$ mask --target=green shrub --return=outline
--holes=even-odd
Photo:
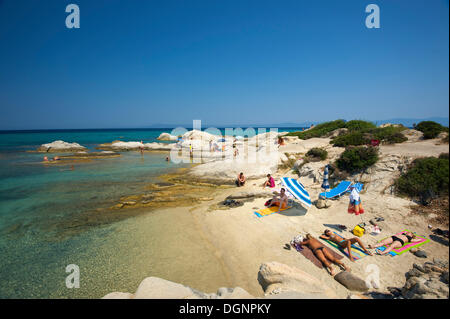
[[[401,143],[408,140],[401,132],[406,129],[404,126],[397,127],[391,126],[380,128],[368,128],[357,131],[350,132],[346,134],[337,137],[333,139],[330,143],[336,146],[343,147],[350,146],[354,146],[365,145],[370,144],[370,139],[377,139],[382,142],[390,144],[397,143]]]
[[[336,162],[336,166],[341,170],[348,171],[346,172],[353,173],[365,169],[375,164],[378,160],[378,151],[376,148],[369,146],[358,146],[354,147],[348,148],[344,151]]]
[[[391,137],[394,136],[406,129],[406,127],[402,126],[397,127],[391,126],[386,126],[388,127],[378,128],[368,131],[373,135],[375,139],[377,139],[381,141],[386,141],[393,138]]]
[[[320,158],[322,161],[326,159],[328,154],[329,153],[325,150],[321,148],[311,148],[306,154],[307,157]]]
[[[332,131],[336,130],[336,129],[345,127],[345,123],[346,124],[344,120],[336,120],[334,121],[321,123],[312,128],[307,130],[308,131],[296,132],[291,132],[286,135],[289,136],[297,136],[301,139],[307,139],[315,137],[319,137],[323,136]]]
[[[333,139],[333,140],[329,142],[335,146],[342,147],[350,146],[352,145],[354,146],[365,145],[370,143],[370,139],[365,136],[364,133],[360,132],[352,132],[337,137]]]
[[[449,153],[442,153],[439,155],[439,159],[447,159],[448,161],[449,157]]]
[[[385,143],[389,144],[402,143],[408,140],[403,134],[399,132],[395,132],[390,135],[386,136],[383,140]]]
[[[423,198],[427,198],[431,195],[448,195],[449,179],[449,164],[448,153],[446,158],[438,158],[432,157],[416,159],[409,168],[407,172],[399,177],[395,183],[396,190],[400,194],[407,195],[411,197],[420,197],[423,203]]]
[[[424,139],[431,139],[435,138],[442,132],[448,132],[448,128],[440,124],[433,121],[422,121],[413,128],[420,131],[424,133]]]
[[[346,121],[345,127],[350,131],[361,131],[376,128],[376,125],[371,122],[359,120],[352,120],[347,122]]]

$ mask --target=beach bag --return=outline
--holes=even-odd
[[[272,202],[272,199],[270,199],[267,201],[266,202],[264,205],[266,206],[270,206]]]
[[[360,225],[356,225],[353,230],[353,234],[359,237],[362,237],[365,231],[365,230],[364,226]]]

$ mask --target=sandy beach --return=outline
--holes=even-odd
[[[331,207],[320,209],[313,205],[308,209],[299,204],[290,209],[259,218],[254,214],[255,210],[263,208],[266,200],[270,198],[270,188],[263,189],[264,177],[249,179],[243,187],[228,186],[224,188],[218,188],[208,193],[209,198],[192,205],[188,210],[206,247],[216,257],[216,265],[220,265],[223,275],[222,286],[242,288],[255,297],[264,297],[264,291],[258,281],[258,271],[262,263],[275,261],[300,270],[314,277],[333,290],[338,298],[347,298],[353,293],[339,283],[324,269],[320,269],[294,249],[287,250],[283,246],[297,235],[309,233],[315,237],[319,237],[327,227],[347,238],[355,237],[351,232],[354,226],[362,222],[369,224],[369,220],[378,216],[385,219],[377,224],[382,230],[381,234],[375,235],[365,234],[361,239],[366,246],[406,229],[432,239],[422,247],[427,253],[427,260],[449,260],[448,241],[436,239],[427,225],[438,227],[449,227],[432,223],[433,216],[419,215],[411,211],[411,206],[418,205],[409,199],[395,196],[388,190],[393,181],[400,173],[397,167],[410,162],[415,158],[433,156],[448,152],[448,144],[443,144],[436,140],[425,140],[415,139],[402,144],[384,145],[379,148],[380,158],[379,163],[366,174],[350,177],[365,182],[361,197],[365,213],[359,216],[347,213],[348,194],[337,200],[330,200]],[[380,285],[378,289],[372,288],[366,297],[389,294],[388,287],[402,287],[406,282],[405,274],[414,264],[425,261],[409,252],[393,257],[389,255],[379,256],[372,251],[375,256],[367,256],[352,263],[346,256],[341,261],[351,267],[351,273],[364,280],[373,265],[378,266]],[[277,184],[275,189],[281,188],[280,177],[299,178],[309,193],[314,204],[322,190],[320,172],[324,166],[336,159],[344,149],[330,146],[328,138],[315,138],[307,140],[289,139],[285,145],[280,147],[279,152],[287,157],[293,155],[298,158],[314,147],[322,147],[328,150],[329,156],[325,161],[309,163],[318,171],[312,175],[307,173],[302,168],[298,174],[291,167],[279,166],[276,172],[271,172]],[[261,196],[250,197],[239,207],[229,208],[219,205],[229,196],[235,196],[244,193],[260,194]],[[211,294],[214,290],[206,291],[210,285],[204,285],[208,280],[204,278],[203,283],[193,284],[182,279],[179,283]],[[204,166],[209,173],[215,167],[221,167],[219,160],[208,164],[201,164],[195,167],[194,171],[199,172]],[[347,225],[347,231],[338,230],[337,225]],[[192,170],[184,173],[188,180]]]

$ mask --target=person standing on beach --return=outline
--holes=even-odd
[[[141,139],[141,142],[140,142],[142,146],[139,146],[140,152],[142,156],[143,154],[143,142]]]
[[[359,193],[354,185],[351,185],[350,188],[351,192],[349,198],[350,202],[349,200],[348,212],[355,212],[355,215],[359,215],[359,214],[364,212],[362,209],[360,195],[359,197]]]

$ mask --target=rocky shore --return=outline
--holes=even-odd
[[[414,130],[404,130],[407,141],[399,144],[383,144],[378,147],[379,159],[372,167],[345,176],[346,180],[364,183],[361,195],[365,212],[361,217],[347,214],[348,198],[325,202],[318,200],[325,165],[336,161],[346,148],[330,145],[331,138],[346,133],[339,129],[323,137],[302,140],[294,136],[284,137],[284,145],[277,145],[278,137],[285,134],[272,132],[238,140],[227,136],[223,140],[209,133],[197,131],[186,132],[176,144],[173,136],[164,135],[159,138],[173,143],[114,142],[101,145],[97,148],[115,152],[164,150],[171,156],[189,160],[195,165],[163,179],[166,185],[149,185],[148,193],[122,198],[106,211],[132,216],[127,211],[188,206],[193,218],[197,221],[198,228],[229,276],[229,288],[221,288],[216,292],[201,292],[199,287],[191,288],[166,278],[147,277],[134,292],[108,294],[104,298],[349,298],[437,298],[448,296],[448,270],[440,264],[413,267],[415,275],[406,275],[421,257],[410,253],[395,257],[383,256],[368,256],[354,263],[344,258],[345,263],[351,266],[351,273],[343,272],[333,277],[293,250],[282,249],[283,245],[299,234],[309,233],[317,237],[327,228],[344,224],[348,229],[340,232],[342,237],[354,237],[351,231],[356,224],[382,216],[385,220],[378,223],[383,232],[379,236],[366,234],[361,238],[365,244],[372,244],[383,238],[407,228],[427,237],[434,238],[428,226],[434,223],[430,216],[411,213],[411,208],[418,205],[410,199],[398,197],[394,192],[394,182],[415,159],[448,153],[448,144],[442,143],[441,138],[424,140],[421,132]],[[308,209],[298,205],[284,212],[258,219],[252,212],[264,206],[264,202],[272,196],[271,191],[261,187],[268,172],[278,181],[283,176],[299,178],[310,194],[314,205]],[[448,240],[432,240],[424,246],[428,260],[448,259]],[[380,279],[376,286],[366,287],[367,268],[376,265],[380,272]],[[320,148],[328,152],[326,160],[309,160],[306,153],[313,148]],[[241,189],[230,186],[240,172],[244,172],[248,182]],[[330,181],[335,182],[344,177],[332,176]],[[422,274],[417,273],[418,268],[425,270]],[[438,268],[444,271],[427,271]]]

